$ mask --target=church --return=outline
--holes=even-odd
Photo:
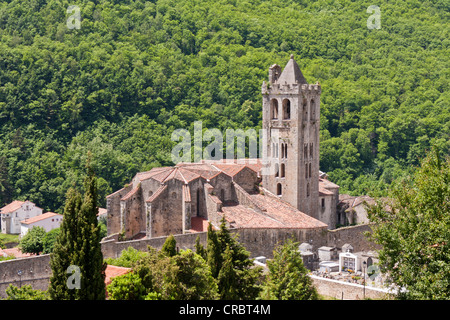
[[[263,159],[215,160],[204,160],[194,163],[179,163],[175,166],[154,168],[149,171],[137,173],[130,183],[123,188],[107,196],[107,219],[108,235],[120,234],[123,239],[139,239],[206,231],[209,222],[217,229],[223,216],[229,228],[290,229],[335,229],[337,222],[337,207],[339,199],[339,186],[329,181],[319,169],[319,135],[321,87],[319,83],[308,84],[292,54],[283,71],[276,63],[269,68],[268,82],[263,81],[262,88],[263,129],[267,136],[263,141]]]

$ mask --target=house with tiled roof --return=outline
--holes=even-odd
[[[63,219],[63,215],[52,212],[46,212],[46,213],[29,218],[21,221],[21,237],[28,233],[29,230],[36,226],[39,226],[45,229],[46,233],[56,228],[59,228],[61,223]]]
[[[1,208],[0,209],[0,229],[2,233],[13,234],[21,234],[21,221],[35,217],[42,214],[43,210],[30,201],[20,201],[16,200],[11,203]]]
[[[148,171],[137,173],[131,181],[121,189],[107,196],[107,219],[108,235],[121,234],[127,239],[149,238],[200,231],[204,231],[208,224],[218,227],[223,217],[231,228],[260,229],[334,229],[336,225],[336,208],[339,198],[339,187],[327,179],[326,174],[319,170],[319,133],[321,84],[308,84],[292,55],[284,70],[276,64],[269,69],[269,83],[262,86],[263,129],[268,138],[261,143],[263,150],[263,159],[215,160],[204,160],[193,163],[179,163],[174,166],[154,168]]]

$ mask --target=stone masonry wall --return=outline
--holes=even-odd
[[[50,254],[35,256],[27,258],[9,260],[0,262],[0,298],[6,298],[6,290],[10,284],[18,287],[30,284],[35,289],[44,290],[48,289],[49,279],[51,275],[50,260]]]
[[[387,290],[383,289],[375,288],[369,286],[365,286],[358,284],[351,283],[347,283],[340,281],[318,277],[316,276],[309,276],[313,279],[313,283],[319,294],[338,299],[349,300],[360,300],[365,298],[376,299],[383,299],[388,298],[390,294]]]

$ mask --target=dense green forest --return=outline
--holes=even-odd
[[[449,106],[450,52],[450,0],[367,1],[307,0],[215,0],[134,0],[63,1],[51,0],[8,0],[0,2],[0,206],[14,199],[28,199],[47,210],[62,212],[66,192],[71,185],[82,189],[88,149],[93,153],[92,165],[98,176],[100,205],[105,206],[105,196],[128,183],[135,173],[157,166],[170,165],[171,133],[176,128],[193,128],[193,121],[202,120],[204,128],[261,128],[261,83],[267,79],[269,66],[276,63],[284,67],[290,54],[294,55],[309,83],[321,82],[322,87],[321,110],[321,170],[328,173],[331,180],[341,185],[341,193],[384,195],[387,186],[393,181],[411,173],[433,144],[438,146],[443,154],[449,154],[450,116]],[[381,11],[381,29],[367,29],[367,6],[377,4]],[[81,29],[69,29],[67,8],[73,4],[80,6]]]

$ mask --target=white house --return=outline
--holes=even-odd
[[[37,216],[42,214],[43,210],[30,201],[20,201],[16,200],[0,209],[0,229],[2,233],[15,234],[21,234],[21,221]]]
[[[59,214],[51,212],[48,212],[43,214],[21,221],[21,236],[24,236],[29,230],[35,226],[39,226],[44,228],[48,232],[53,229],[58,228],[62,222],[63,216]]]

